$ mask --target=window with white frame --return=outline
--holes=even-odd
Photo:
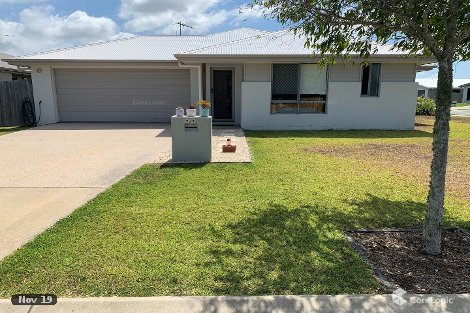
[[[320,67],[316,64],[273,64],[272,69],[272,91],[271,114],[286,113],[296,114],[313,113],[326,113],[327,79],[327,69],[324,67]]]
[[[361,92],[361,96],[370,96],[379,97],[380,81],[381,63],[372,63],[362,67],[362,77]]]

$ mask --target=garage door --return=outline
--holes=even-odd
[[[124,70],[118,69],[114,70],[92,69],[55,69],[55,81],[60,122],[168,122],[178,106],[186,107],[190,102],[190,77],[189,70]]]

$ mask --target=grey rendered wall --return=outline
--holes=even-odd
[[[172,145],[172,162],[211,162],[212,146],[212,142],[211,138],[212,132],[212,117],[179,117],[173,116],[171,119]]]
[[[201,99],[199,88],[200,87],[199,82],[200,77],[199,76],[200,74],[197,68],[190,68],[190,84],[191,92],[190,90],[191,96],[191,100],[190,98],[191,103],[194,103]]]
[[[329,82],[360,82],[361,74],[361,68],[359,64],[336,64],[329,67]]]
[[[409,63],[382,63],[381,70],[381,82],[414,82],[416,73],[415,64]],[[362,73],[361,64],[335,64],[329,67],[329,82],[360,82]]]
[[[0,72],[0,81],[11,81],[12,79],[12,74],[8,72]]]
[[[271,64],[269,63],[257,63],[253,64],[246,64],[244,68],[244,77],[243,81],[250,82],[264,82],[271,81]]]
[[[387,82],[415,82],[416,68],[415,64],[402,63],[395,63],[397,64],[389,63],[383,63],[381,67],[382,75],[382,81]]]
[[[242,127],[248,129],[412,129],[414,125],[414,116],[416,103],[417,85],[414,81],[414,64],[408,64],[394,68],[394,64],[384,64],[381,74],[380,97],[364,97],[360,96],[361,84],[361,68],[359,64],[337,64],[329,67],[327,114],[270,114],[271,80],[263,82],[259,81],[244,81],[242,85]],[[262,76],[259,72],[262,67],[245,64],[245,72],[257,72],[256,78]]]

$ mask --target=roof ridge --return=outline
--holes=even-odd
[[[281,30],[281,31],[270,32],[266,31],[266,33],[262,35],[257,35],[241,38],[234,40],[226,42],[208,46],[201,48],[190,50],[184,51],[180,53],[182,54],[186,54],[188,53],[201,51],[218,47],[226,46],[232,44],[241,42],[256,38],[261,38],[266,37],[270,35],[273,35],[280,32],[285,30]]]
[[[153,35],[139,35],[139,37],[149,38],[156,37],[183,37],[181,38],[188,37],[208,37],[208,35],[174,35],[160,34],[157,34]]]
[[[16,57],[14,58],[17,59],[23,58],[27,57],[38,56],[50,53],[72,50],[93,46],[97,46],[110,43],[124,41],[142,37],[143,36],[137,35],[129,37],[100,41],[87,44],[79,45],[75,46],[56,49],[27,54]]]
[[[89,47],[104,45],[111,43],[126,41],[141,38],[177,38],[181,37],[190,39],[193,38],[211,38],[232,32],[235,32],[239,30],[250,30],[259,32],[260,33],[254,36],[244,37],[245,38],[251,38],[257,36],[263,36],[272,33],[268,31],[245,27],[245,28],[234,29],[223,32],[213,34],[205,35],[186,35],[182,36],[178,35],[135,35],[128,37],[100,41],[68,47],[53,49],[31,53],[26,54],[18,56],[14,56],[10,59],[21,59],[34,57],[38,57],[49,54],[53,53],[57,53]],[[225,43],[229,43],[233,41],[229,41]],[[211,47],[209,44],[207,48]]]

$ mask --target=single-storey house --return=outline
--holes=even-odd
[[[470,82],[462,85],[460,85],[460,88],[462,88],[462,93],[463,97],[462,102],[465,103],[470,103]]]
[[[435,100],[437,93],[437,78],[417,78],[416,81],[418,84],[418,89],[417,96],[421,97],[430,98]],[[453,87],[452,102],[459,103],[464,101],[467,94],[463,88],[466,84],[470,84],[470,79],[453,79]]]
[[[238,125],[245,129],[413,129],[417,87],[415,82],[416,72],[420,66],[436,61],[432,58],[412,57],[403,52],[391,50],[390,46],[377,46],[378,52],[370,57],[368,65],[363,67],[359,56],[338,60],[336,64],[325,67],[318,66],[320,56],[305,46],[305,38],[288,31],[270,32],[245,28],[215,34],[199,36],[140,36],[33,54],[10,59],[9,63],[31,67],[36,107],[42,101],[40,124],[63,122],[168,122],[178,106],[186,107],[201,98],[214,102],[211,111],[215,124]]]
[[[30,73],[27,71],[18,68],[18,66],[13,65],[6,63],[8,62],[3,61],[3,59],[9,59],[13,58],[13,56],[8,54],[2,53],[0,51],[0,82],[6,81],[10,81],[14,80],[27,78],[30,77]]]

